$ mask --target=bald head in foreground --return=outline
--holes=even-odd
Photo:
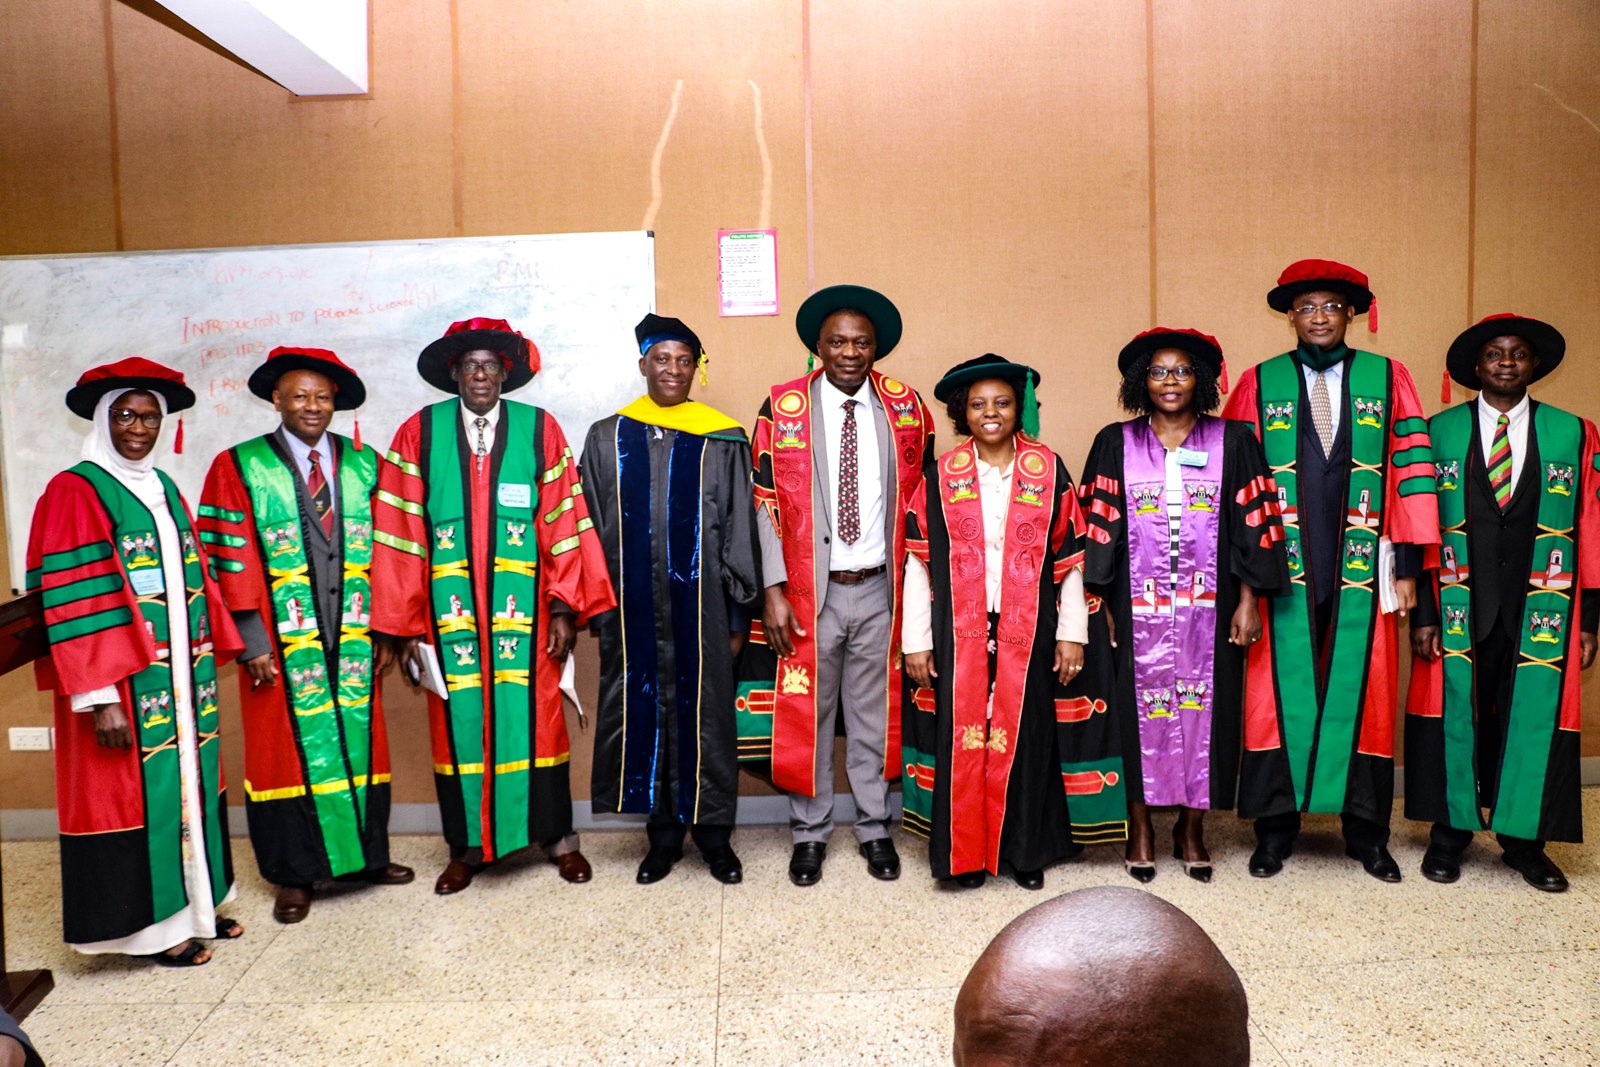
[[[954,1064],[958,1067],[1053,1067],[1141,1065],[1231,1067],[1250,1063],[1247,997],[1235,971],[1204,931],[1182,911],[1156,896],[1130,887],[1093,887],[1064,894],[1022,914],[996,936],[970,970],[955,1006]]]

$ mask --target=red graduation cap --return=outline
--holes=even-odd
[[[538,373],[541,365],[540,353],[535,344],[510,327],[508,321],[483,317],[475,317],[453,323],[446,330],[444,336],[428,345],[419,356],[417,366],[419,375],[430,384],[447,393],[458,393],[457,384],[450,378],[450,364],[462,353],[483,349],[498,352],[509,371],[501,391],[509,392],[526,384]]]
[[[1277,285],[1269,292],[1267,299],[1269,306],[1278,312],[1289,312],[1295,298],[1302,293],[1321,290],[1344,294],[1355,314],[1369,314],[1368,332],[1377,332],[1376,298],[1370,287],[1367,275],[1349,265],[1326,259],[1303,259],[1290,264],[1279,276]]]

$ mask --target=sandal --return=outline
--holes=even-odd
[[[209,958],[198,962],[195,958],[204,952],[209,952],[208,948],[195,939],[190,939],[186,944],[182,952],[175,955],[170,955],[166,953],[159,953],[151,955],[145,958],[153,960],[160,965],[170,967],[190,967],[201,966],[209,962]]]
[[[244,929],[240,923],[233,918],[218,916],[215,921],[214,928],[214,937],[206,940],[225,939],[237,939],[243,935]]]

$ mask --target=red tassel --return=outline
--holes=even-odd
[[[1375,294],[1371,301],[1368,314],[1368,327],[1369,333],[1376,333],[1378,329],[1378,301]]]
[[[359,419],[354,419],[354,432],[353,443],[356,451],[362,450],[362,442],[359,424]]]
[[[1219,391],[1223,394],[1227,394],[1230,388],[1228,372],[1225,358],[1221,363],[1220,372],[1218,380]]]
[[[180,417],[175,437],[174,450],[175,454],[183,454],[184,433],[183,421],[180,415]]]
[[[1443,373],[1441,393],[1441,402],[1448,405],[1452,401],[1451,384],[1451,379],[1447,368]]]

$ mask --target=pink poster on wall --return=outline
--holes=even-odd
[[[777,263],[777,229],[718,230],[718,247],[720,314],[724,316],[770,316],[779,314]]]

